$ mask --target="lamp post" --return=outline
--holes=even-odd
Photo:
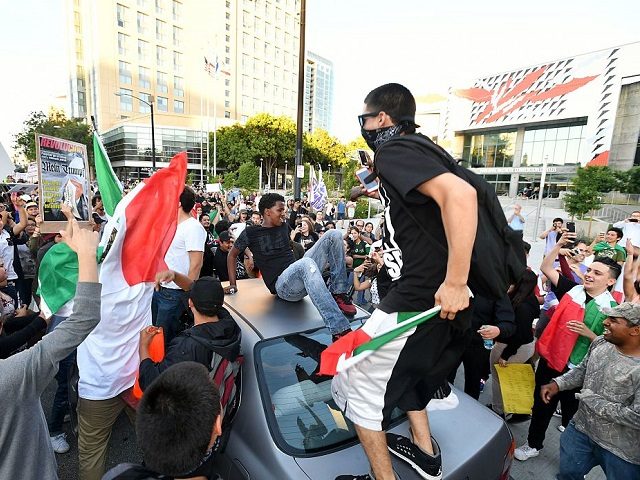
[[[263,171],[263,158],[260,158],[260,164],[259,183],[259,193],[263,192],[262,191],[262,187],[263,177],[262,179]]]
[[[283,183],[283,187],[285,191],[285,195],[286,195],[287,183],[287,174],[288,164],[288,160],[285,160],[285,166]]]
[[[154,98],[151,94],[149,97],[151,101],[149,102],[131,94],[115,93],[116,96],[128,96],[134,98],[150,107],[151,127],[152,156],[152,171],[156,171],[156,162],[155,139],[154,116],[154,109],[153,104]]]
[[[301,0],[300,19],[300,40],[298,62],[299,60],[298,71],[298,90],[297,113],[297,124],[296,147],[294,185],[294,198],[301,198],[301,180],[297,174],[297,167],[302,165],[303,141],[303,123],[305,76],[305,28],[306,6],[306,0]]]

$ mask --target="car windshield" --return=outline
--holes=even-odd
[[[257,371],[264,404],[268,406],[266,414],[274,440],[283,451],[296,456],[307,456],[322,453],[356,441],[356,433],[353,425],[342,413],[331,396],[331,377],[318,375],[321,352],[331,343],[331,337],[326,327],[312,332],[298,333],[267,340],[256,344]],[[397,409],[392,414],[392,423],[405,415]]]

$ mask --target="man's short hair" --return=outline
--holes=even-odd
[[[608,232],[611,231],[612,231],[616,233],[618,239],[621,239],[624,235],[624,233],[622,229],[616,227],[612,227],[607,230]]]
[[[95,207],[97,202],[102,200],[101,195],[94,195],[91,201],[92,207]]]
[[[384,111],[396,124],[400,122],[409,120],[413,122],[415,118],[416,104],[414,97],[406,87],[397,83],[390,83],[378,87],[371,91],[366,97],[364,101],[368,108],[374,112]]]
[[[562,218],[558,217],[557,217],[555,218],[554,218],[552,223],[554,223],[559,222],[564,223],[564,220]]]
[[[279,194],[275,193],[268,193],[263,195],[259,202],[258,209],[261,214],[264,215],[265,210],[269,209],[275,206],[278,201],[284,202],[285,200],[283,196]]]
[[[219,241],[222,242],[229,242],[231,239],[231,235],[229,231],[227,230],[223,231],[219,234]]]
[[[185,185],[185,187],[179,198],[182,210],[186,213],[190,213],[194,207],[196,202],[196,197],[195,193],[191,187]]]
[[[598,256],[594,258],[593,263],[597,262],[605,265],[609,267],[609,272],[611,277],[615,280],[618,278],[621,272],[622,268],[618,263],[611,258],[602,256]]]
[[[220,219],[216,224],[214,228],[215,231],[218,236],[220,236],[222,232],[229,230],[230,226],[231,226],[231,222],[226,219]]]
[[[146,466],[157,473],[172,476],[186,476],[198,467],[208,451],[215,422],[221,411],[220,397],[217,387],[210,379],[208,370],[204,365],[193,362],[180,362],[167,369],[146,389],[138,407],[136,418],[136,432],[138,443],[143,453]]]

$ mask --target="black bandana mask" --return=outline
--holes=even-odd
[[[400,133],[403,129],[402,125],[399,124],[372,130],[366,130],[361,127],[361,134],[370,149],[375,152],[381,145],[385,143],[394,136]]]

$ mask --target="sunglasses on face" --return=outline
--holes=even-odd
[[[360,127],[363,128],[367,118],[371,118],[375,117],[379,115],[380,111],[376,112],[365,113],[358,116],[358,119]]]

